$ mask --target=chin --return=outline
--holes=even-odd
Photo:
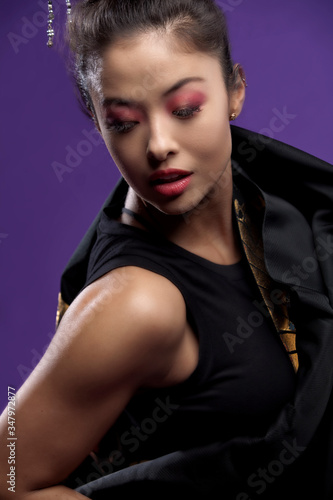
[[[186,219],[192,215],[204,209],[207,205],[208,201],[206,198],[194,201],[191,201],[183,199],[183,200],[179,197],[162,205],[162,204],[147,202],[152,205],[153,208],[167,216],[181,216]]]

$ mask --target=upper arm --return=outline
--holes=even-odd
[[[17,394],[16,425],[17,443],[16,447],[17,487],[25,491],[44,488],[61,482],[74,470],[91,451],[115,421],[137,389],[155,383],[160,386],[167,381],[182,343],[185,319],[185,306],[178,291],[165,279],[134,268],[124,268],[105,277],[86,289],[68,309],[47,351],[39,364]],[[1,435],[5,442],[7,426],[5,411],[1,423]],[[7,462],[3,445],[0,452],[3,463]],[[121,272],[126,274],[129,280],[118,280]]]

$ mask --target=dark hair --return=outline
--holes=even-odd
[[[93,106],[89,91],[89,75],[94,74],[97,69],[96,64],[101,54],[106,47],[119,39],[158,30],[171,32],[189,50],[196,50],[213,55],[219,59],[226,87],[228,91],[232,88],[235,82],[227,25],[225,15],[213,0],[84,0],[79,2],[72,8],[71,21],[68,25],[69,44],[73,57],[74,77],[82,99],[85,105],[92,112]]]

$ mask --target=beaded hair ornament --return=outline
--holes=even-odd
[[[49,47],[53,47],[55,32],[53,23],[54,19],[54,12],[53,7],[52,0],[48,0],[48,26],[47,33],[48,37],[47,46]],[[248,86],[243,68],[238,64],[235,69],[236,72],[239,72],[242,81],[246,87]],[[67,9],[67,17],[70,22],[71,11],[72,7],[71,0],[65,0]],[[237,114],[233,113],[230,118],[232,120],[236,120],[236,115]],[[95,3],[97,0],[88,0],[89,3]]]
[[[53,23],[54,19],[54,12],[53,7],[52,0],[48,0],[48,26],[47,33],[48,37],[47,46],[51,48],[53,45],[55,32]],[[71,0],[66,0],[67,14],[68,19],[70,19],[71,9]]]

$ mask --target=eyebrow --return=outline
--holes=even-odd
[[[189,78],[185,78],[179,81],[163,94],[164,98],[165,97],[178,90],[187,84],[193,82],[203,82],[204,80],[203,78],[199,77],[187,77]]]
[[[103,99],[102,103],[102,107],[106,108],[113,105],[119,106],[130,107],[137,107],[136,102],[130,99],[114,98],[111,97]],[[189,83],[196,82],[204,82],[204,79],[200,77],[189,77],[180,80],[176,83],[169,89],[163,93],[163,97],[166,97],[175,92],[181,88]]]

